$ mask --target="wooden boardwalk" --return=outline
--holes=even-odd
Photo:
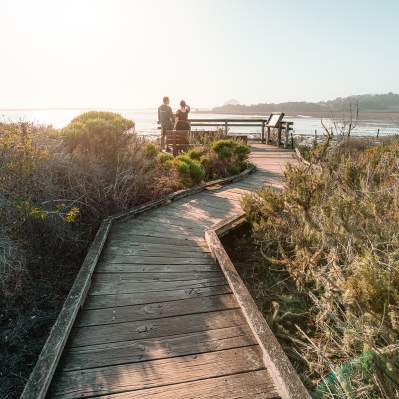
[[[114,225],[95,271],[89,293],[75,323],[52,381],[47,398],[78,398],[97,397],[125,399],[130,398],[177,399],[234,398],[279,398],[273,382],[263,364],[261,351],[223,274],[211,256],[204,238],[204,232],[216,223],[240,211],[240,195],[256,189],[265,183],[281,186],[281,174],[284,166],[293,159],[293,152],[261,144],[253,146],[252,161],[257,167],[257,171],[243,180],[219,188],[215,187],[144,213],[136,218]]]

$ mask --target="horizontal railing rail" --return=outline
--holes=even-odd
[[[189,120],[191,127],[215,127],[224,129],[226,136],[230,127],[261,127],[261,143],[265,143],[270,144],[271,140],[271,130],[273,127],[267,125],[269,118],[191,118]],[[284,148],[288,146],[289,135],[293,130],[293,121],[281,121],[275,128],[278,132],[277,137],[277,144],[279,145],[284,144]],[[284,143],[283,144],[281,138],[283,131],[285,135]],[[162,129],[159,125],[157,129]],[[267,131],[267,137],[265,136]]]

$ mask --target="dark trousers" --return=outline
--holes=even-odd
[[[173,126],[171,124],[166,126],[161,126],[161,150],[165,149],[166,133],[168,131],[173,130]]]

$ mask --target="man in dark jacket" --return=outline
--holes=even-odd
[[[171,108],[169,105],[169,98],[165,96],[163,99],[163,103],[158,109],[158,121],[161,125],[161,147],[163,150],[165,143],[165,141],[166,131],[171,130],[173,130],[174,120],[174,116]]]

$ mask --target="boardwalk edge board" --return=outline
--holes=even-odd
[[[93,272],[100,256],[111,226],[111,221],[105,219],[101,224],[93,242],[90,247],[78,274],[61,310],[57,319],[53,326],[21,396],[21,399],[39,399],[44,398],[51,382],[54,373],[80,307],[82,306],[86,297],[90,285]]]
[[[245,222],[245,214],[243,211],[241,214],[224,220],[205,232],[205,238],[211,251],[212,255],[217,261],[221,268],[251,330],[262,350],[264,364],[271,376],[278,392],[282,399],[311,399],[310,395],[297,374],[280,344],[274,335],[234,266],[231,260],[221,242],[220,237],[235,229]]]
[[[151,201],[138,206],[124,212],[109,216],[103,220],[88,251],[72,287],[56,320],[44,345],[41,352],[22,393],[19,399],[44,399],[46,395],[55,371],[75,320],[78,312],[84,302],[90,287],[92,276],[102,252],[104,246],[113,223],[119,222],[152,209],[169,203],[184,197],[192,195],[202,191],[209,187],[216,185],[221,185],[240,180],[244,178],[256,170],[255,166],[251,164],[242,172],[229,177],[211,181],[189,189],[180,190],[157,200]]]

